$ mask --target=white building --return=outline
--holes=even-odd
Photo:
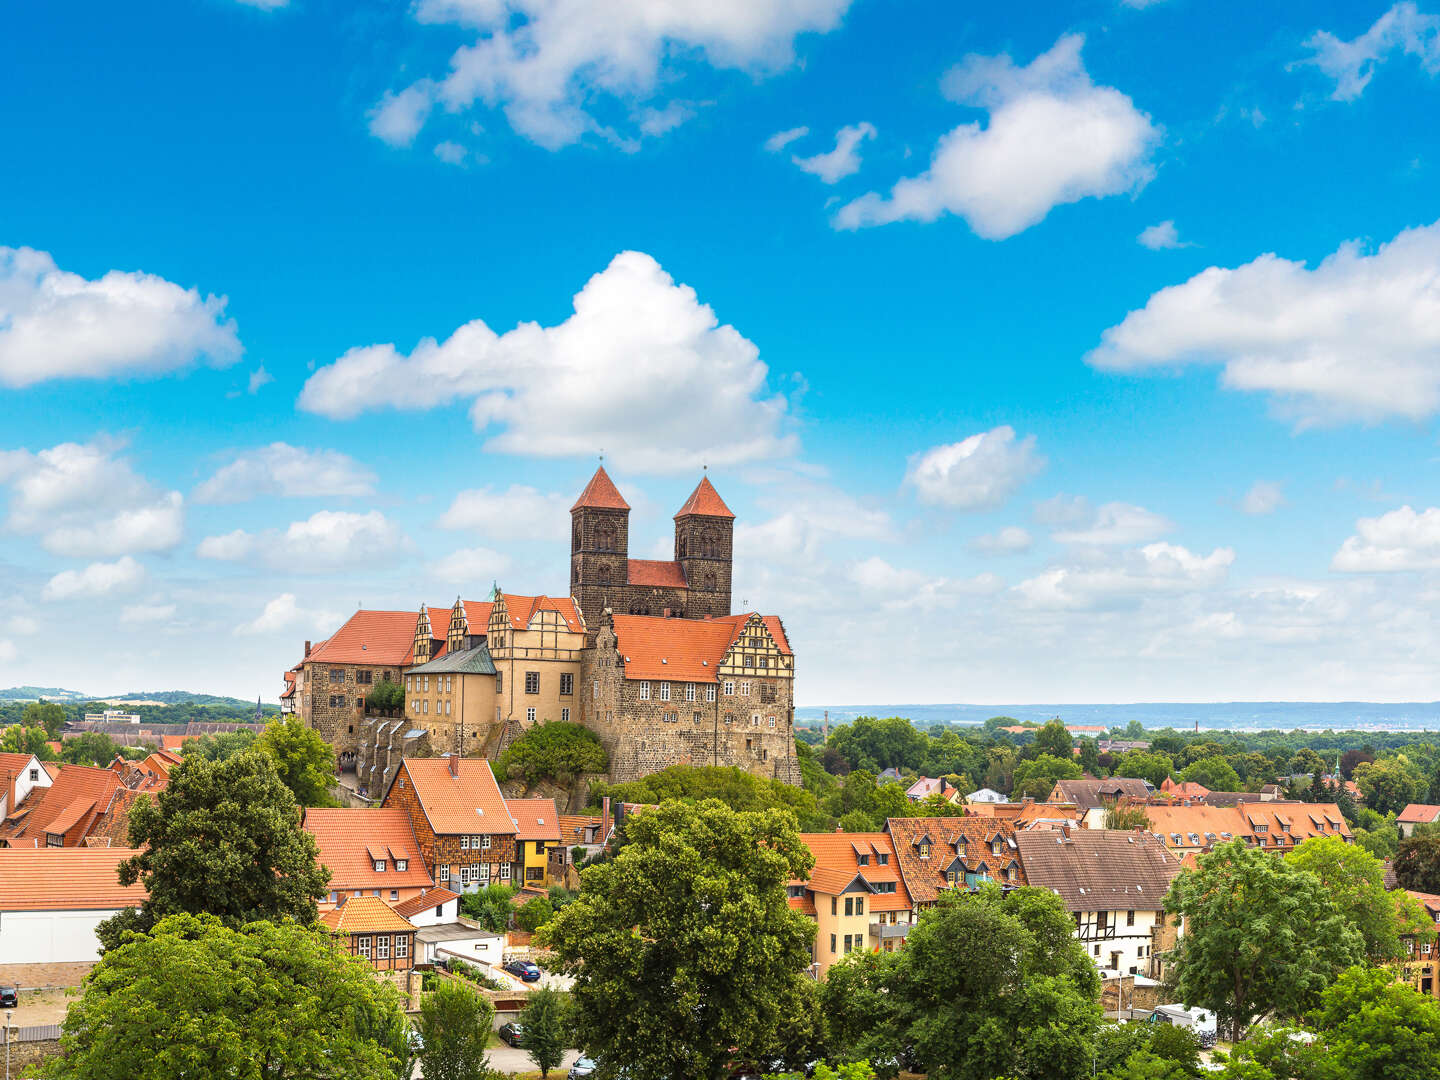
[[[37,757],[21,753],[0,753],[0,822],[22,805],[33,790],[50,786],[52,782],[51,776]]]
[[[455,922],[459,917],[460,896],[442,886],[429,889],[407,900],[391,905],[395,911],[417,927],[426,927]]]
[[[0,849],[0,982],[13,981],[25,986],[77,983],[99,956],[99,942],[95,935],[95,926],[127,907],[138,906],[146,897],[143,885],[120,886],[116,865],[136,852],[123,848],[60,848]]]
[[[1100,969],[1124,974],[1150,976],[1154,970],[1152,955],[1157,937],[1155,931],[1164,925],[1163,901],[1171,883],[1181,870],[1180,860],[1158,838],[1142,831],[1095,830],[1064,827],[1058,830],[1021,832],[1016,838],[1027,883],[1056,892],[1074,917],[1077,937]]]
[[[468,922],[454,921],[446,923],[421,927],[416,934],[416,963],[431,964],[452,959],[457,959],[498,969],[503,963],[506,939],[505,935],[488,931]]]

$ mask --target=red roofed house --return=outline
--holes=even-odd
[[[518,859],[515,871],[516,882],[526,888],[542,890],[549,888],[548,866],[550,849],[560,844],[562,836],[558,811],[554,799],[508,799],[506,805],[517,829],[516,838]]]
[[[422,858],[435,883],[459,893],[472,892],[493,882],[511,883],[516,859],[516,828],[487,760],[450,755],[440,758],[404,758],[384,795],[383,807],[401,807],[409,818]]]
[[[1162,793],[1179,798],[1202,799],[1210,794],[1211,790],[1196,782],[1190,781],[1178,782],[1167,776],[1162,782],[1159,789]]]
[[[0,753],[0,823],[21,806],[35,789],[49,787],[52,781],[42,762],[33,755],[21,753]]]
[[[296,712],[336,750],[338,767],[343,771],[354,767],[366,696],[373,685],[385,679],[399,683],[403,667],[407,665],[415,639],[416,619],[414,612],[357,610],[335,634],[312,649],[308,641],[295,683],[300,701]]]
[[[320,904],[322,911],[347,899],[371,896],[393,904],[412,899],[435,885],[424,862],[407,812],[401,807],[375,808],[311,808],[304,811],[303,825],[317,840],[319,863],[330,870],[329,893]]]
[[[120,886],[117,873],[118,863],[136,853],[125,848],[44,850],[0,850],[0,982],[24,986],[77,985],[99,957],[99,944],[94,932],[97,925],[126,907],[137,906],[146,898],[144,885]]]
[[[433,926],[455,922],[459,917],[460,896],[445,887],[434,887],[421,892],[407,900],[392,905],[395,911],[417,927]]]
[[[372,896],[348,899],[343,905],[324,912],[319,921],[339,938],[347,951],[364,959],[377,971],[407,971],[413,966],[415,949],[415,926],[384,902]]]
[[[836,833],[801,833],[801,838],[815,855],[815,865],[808,879],[791,881],[788,886],[789,904],[816,919],[816,938],[812,949],[812,972],[822,977],[832,964],[854,951],[892,951],[903,943],[912,921],[911,903],[890,836],[885,833]]]
[[[1440,819],[1440,805],[1420,804],[1408,804],[1396,819],[1402,837],[1407,838],[1412,836],[1417,825],[1427,824],[1433,824]]]
[[[14,848],[81,847],[90,830],[106,812],[116,792],[125,789],[121,777],[111,770],[71,764],[66,764],[49,787],[38,788],[17,811],[11,813],[0,828],[0,845]]]

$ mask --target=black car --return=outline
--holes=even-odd
[[[17,1008],[19,1003],[18,991],[18,987],[14,985],[0,985],[0,1008]]]
[[[522,1047],[524,1038],[524,1029],[519,1023],[509,1022],[499,1028],[498,1033],[500,1039],[512,1047]]]

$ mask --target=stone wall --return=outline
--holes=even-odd
[[[32,1042],[22,1042],[12,1043],[8,1048],[11,1074],[14,1080],[30,1080],[41,1077],[44,1063],[60,1054],[60,1040],[40,1040]]]
[[[403,716],[398,718],[384,717],[362,717],[357,725],[356,769],[357,787],[371,799],[382,799],[404,757],[428,757],[435,756],[430,733],[414,726]],[[410,732],[420,730],[420,735],[411,737]]]
[[[319,663],[307,660],[303,665],[305,690],[301,693],[300,712],[307,725],[318,732],[336,751],[338,764],[343,768],[349,767],[358,748],[364,719],[363,701],[375,684],[387,677],[394,682],[400,682],[399,669],[364,665]]]

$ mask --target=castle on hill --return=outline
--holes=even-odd
[[[734,515],[705,476],[675,515],[674,559],[666,561],[629,558],[629,505],[601,466],[571,508],[570,594],[563,597],[506,593],[497,586],[486,601],[457,600],[449,607],[420,606],[417,612],[358,610],[324,642],[306,643],[302,661],[286,673],[282,709],[300,715],[335,748],[339,770],[356,772],[359,789],[377,797],[398,769],[401,758],[451,753],[493,757],[527,728],[548,721],[579,722],[597,734],[609,755],[611,780],[632,780],[676,764],[737,766],[757,775],[800,784],[793,734],[794,654],[779,616],[731,612]],[[404,709],[381,716],[367,701],[372,688],[386,679],[405,686]]]

